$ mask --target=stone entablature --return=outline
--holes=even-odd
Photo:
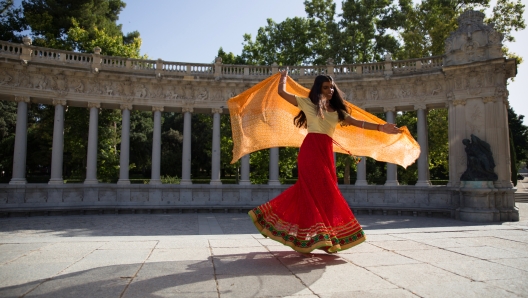
[[[143,60],[118,57],[100,56],[100,49],[96,48],[94,54],[78,53],[30,46],[28,40],[26,44],[14,44],[7,42],[0,42],[0,57],[5,59],[0,64],[0,89],[3,95],[17,96],[21,95],[30,96],[33,102],[50,103],[52,99],[57,98],[68,100],[68,104],[74,106],[86,106],[87,102],[99,101],[102,107],[118,109],[121,104],[131,104],[137,109],[150,110],[150,106],[164,106],[166,111],[175,111],[180,112],[182,107],[192,107],[199,112],[216,108],[226,108],[225,101],[279,70],[278,66],[223,65],[219,58],[212,64],[169,62],[161,60]],[[445,84],[442,73],[442,56],[400,61],[391,61],[389,56],[386,62],[349,65],[334,65],[330,60],[326,66],[290,66],[290,75],[306,87],[310,87],[316,75],[326,73],[334,76],[348,100],[367,109],[380,109],[388,102],[406,109],[411,109],[415,103],[427,103],[434,106],[441,106],[446,99]],[[433,77],[423,79],[424,75]]]
[[[167,112],[181,112],[182,107],[193,107],[196,112],[208,112],[212,108],[226,108],[226,101],[277,71],[279,66],[222,65],[220,58],[213,64],[169,62],[161,60],[143,60],[118,57],[101,56],[97,47],[94,54],[87,54],[35,47],[30,45],[1,42],[0,57],[5,59],[0,64],[0,89],[4,96],[30,96],[33,102],[50,103],[52,99],[61,98],[73,106],[86,106],[88,102],[99,101],[102,108],[118,109],[122,104],[133,105],[135,109],[150,110],[152,106],[163,106]],[[487,63],[453,71],[447,76],[442,63],[446,58],[442,56],[396,61],[392,61],[388,55],[385,62],[348,65],[335,65],[330,61],[324,66],[290,66],[290,75],[309,89],[316,75],[326,73],[334,76],[347,100],[369,111],[382,112],[384,107],[392,106],[399,110],[414,110],[416,105],[430,108],[444,108],[447,102],[455,99],[460,92],[489,98],[505,92],[505,77],[499,74],[503,70],[511,72],[515,70],[515,62],[501,58],[491,64]]]

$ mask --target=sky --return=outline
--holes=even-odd
[[[179,62],[212,63],[220,47],[225,51],[240,54],[242,50],[243,34],[248,33],[255,37],[260,27],[266,26],[268,17],[279,23],[289,17],[306,17],[303,0],[186,0],[152,0],[148,2],[137,0],[125,0],[126,8],[121,12],[118,22],[123,25],[123,33],[139,30],[142,40],[141,53],[148,55],[151,60],[160,58],[167,61]],[[524,124],[528,126],[528,29],[518,32],[514,32],[515,43],[507,44],[511,51],[524,57],[525,63],[518,66],[516,79],[508,85],[510,104],[518,115],[525,115]],[[335,0],[337,7],[336,11],[340,13],[340,0]]]

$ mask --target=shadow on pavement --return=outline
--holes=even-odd
[[[258,253],[215,255],[203,261],[171,261],[138,263],[122,265],[103,266],[56,276],[46,280],[22,282],[16,285],[0,288],[0,297],[20,296],[28,293],[27,297],[218,297],[218,293],[246,297],[277,296],[286,296],[295,294],[320,279],[327,267],[345,264],[346,262],[336,256],[328,255],[315,255],[310,258],[294,252],[274,252],[270,253]],[[292,275],[292,272],[301,277],[302,281]],[[78,264],[72,264],[73,268]]]

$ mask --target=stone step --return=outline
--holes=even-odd
[[[524,203],[528,203],[528,193],[516,193],[515,196],[515,201],[518,202]]]

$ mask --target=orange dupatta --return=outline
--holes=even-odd
[[[230,111],[231,123],[234,146],[232,164],[245,155],[259,150],[276,147],[300,147],[308,131],[304,128],[299,128],[294,125],[293,119],[301,110],[280,97],[277,92],[280,72],[264,80],[238,95],[229,99],[227,103]],[[345,126],[337,125],[332,139],[341,146],[334,145],[334,151],[357,156],[367,156],[382,161],[400,165],[405,168],[415,162],[420,153],[420,148],[406,127],[402,127],[402,133],[392,135],[372,130],[368,130],[353,126]],[[346,101],[351,116],[358,120],[381,124],[386,122]],[[307,98],[309,90],[300,85],[288,76],[286,87],[287,92]]]

